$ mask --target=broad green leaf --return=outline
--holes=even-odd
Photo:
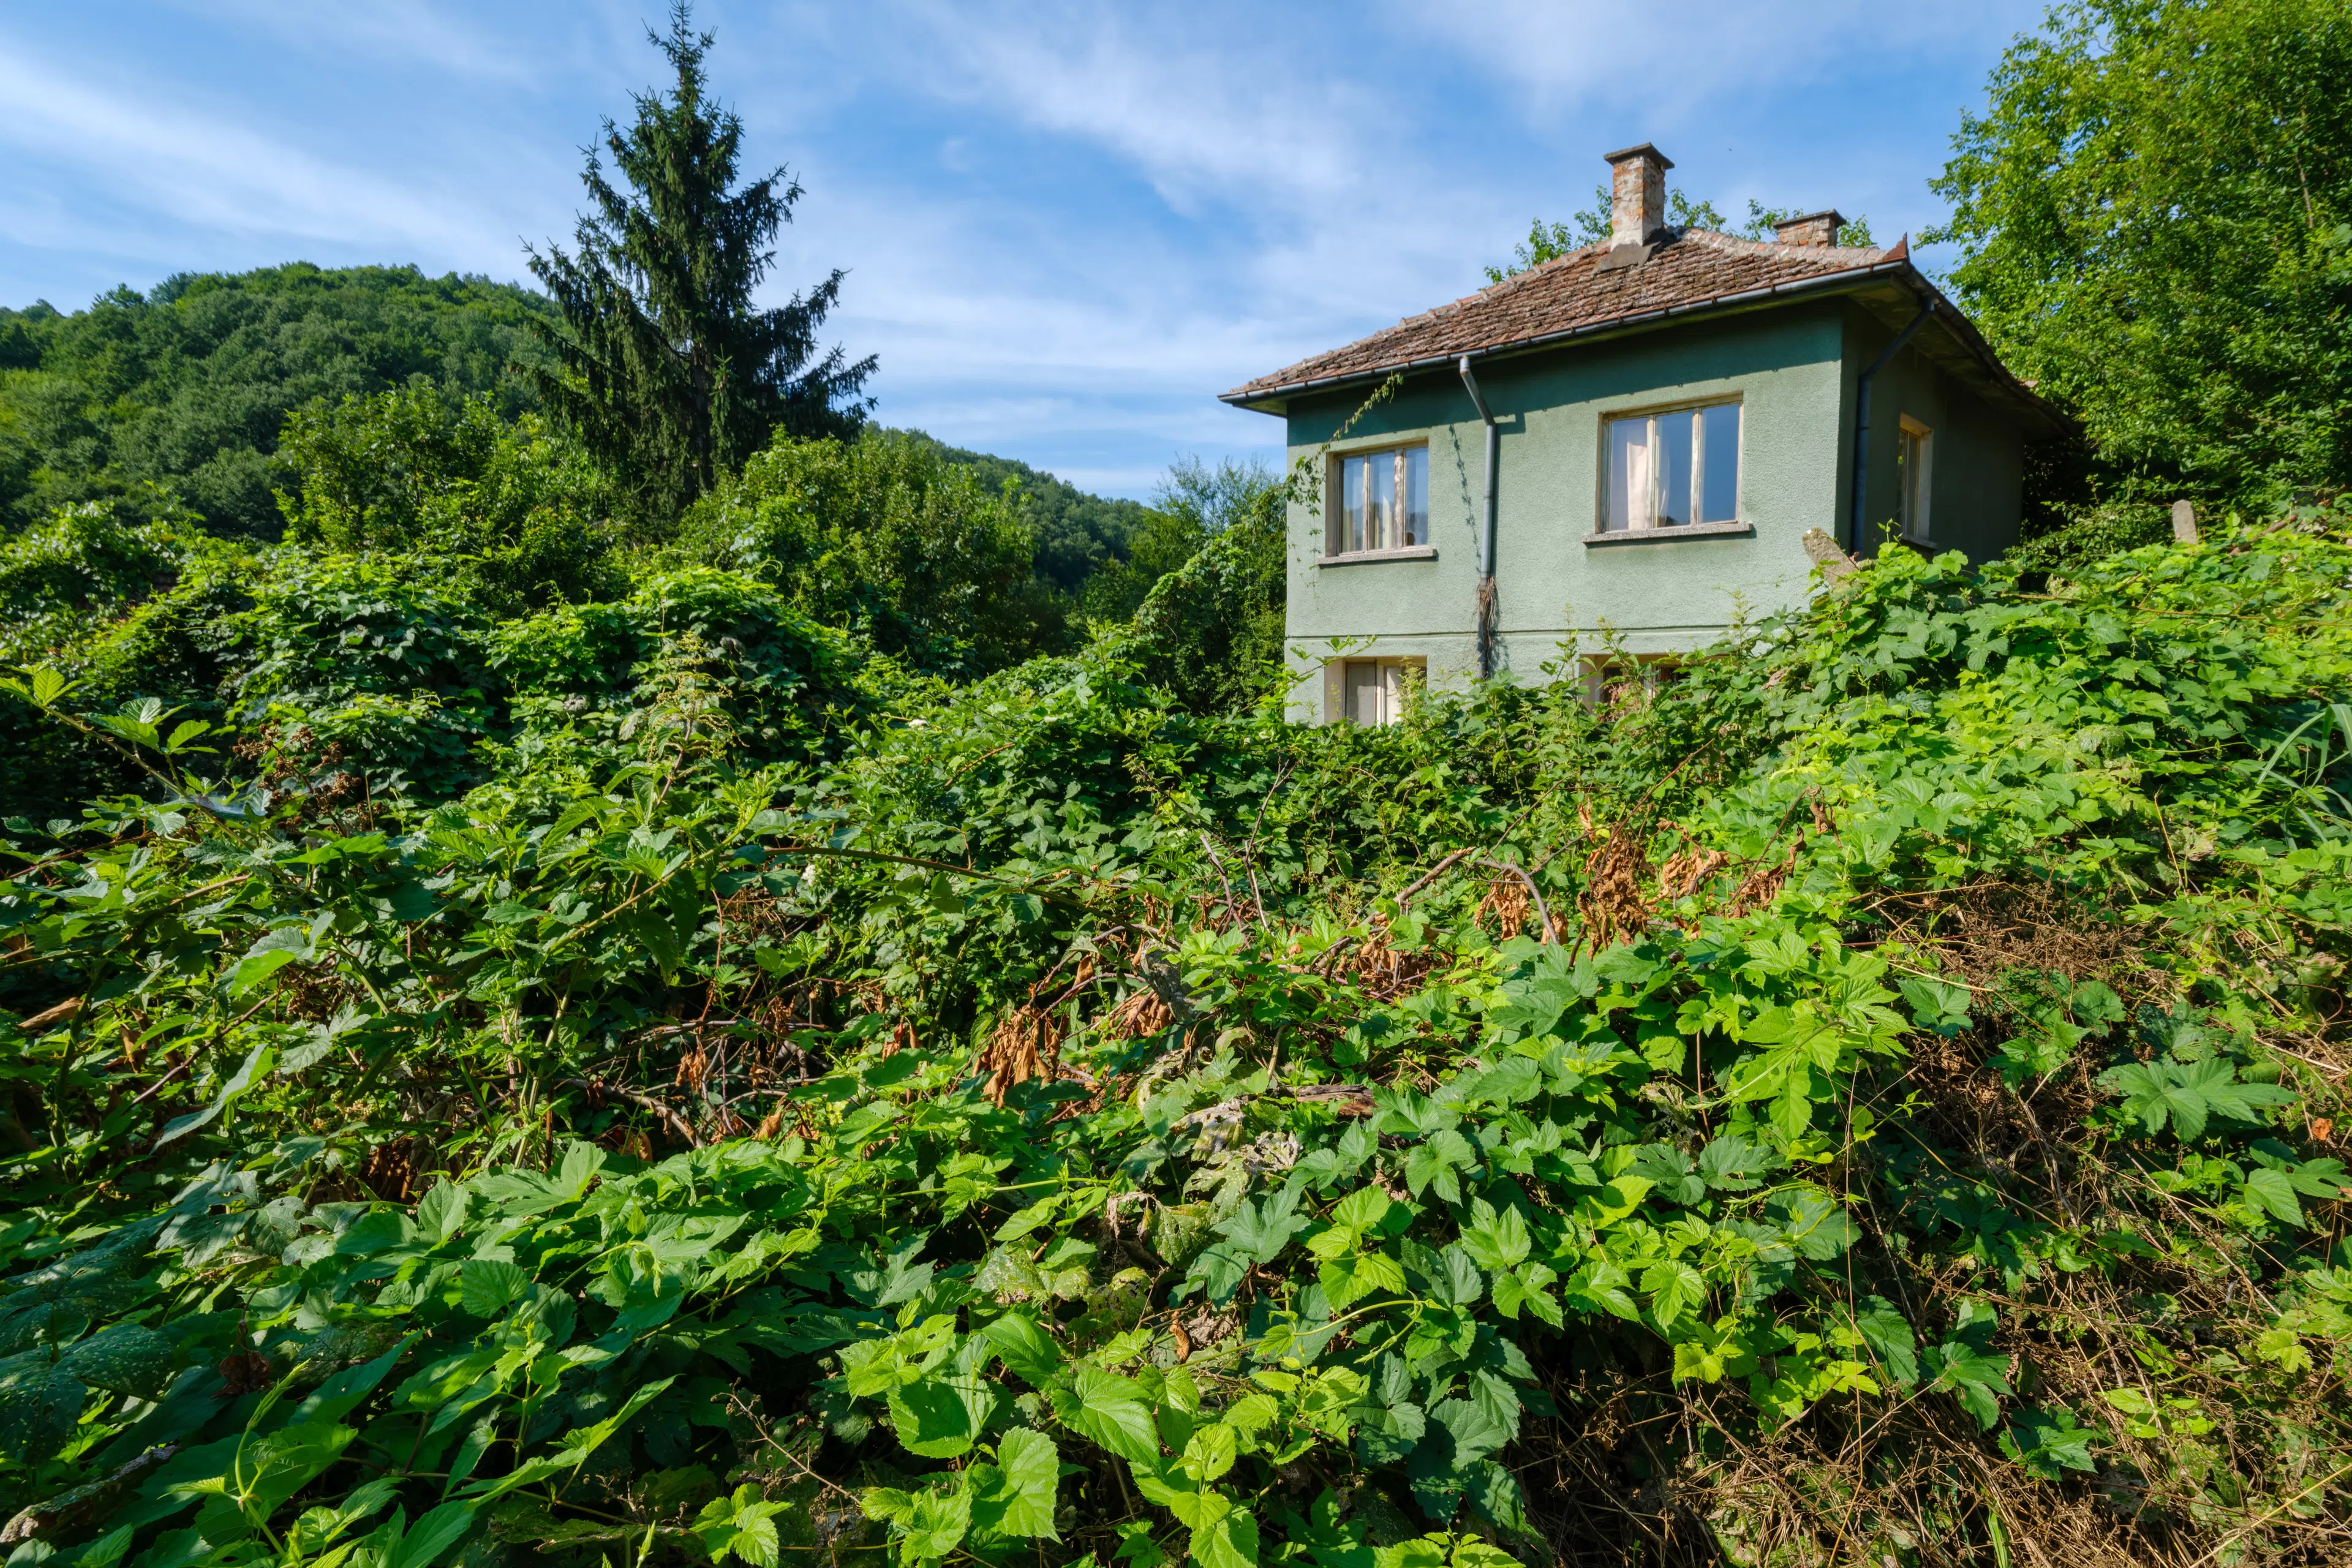
[[[974,1519],[1006,1535],[1059,1541],[1054,1521],[1060,1469],[1059,1450],[1049,1436],[1024,1426],[1009,1429],[999,1442],[997,1459],[1003,1478],[996,1496],[977,1500]]]
[[[1651,1297],[1650,1308],[1662,1331],[1671,1331],[1673,1325],[1706,1300],[1705,1279],[1694,1267],[1677,1260],[1662,1260],[1644,1268],[1639,1287]]]
[[[154,1146],[159,1147],[209,1124],[258,1079],[267,1078],[277,1058],[276,1045],[267,1042],[255,1046],[208,1106],[201,1110],[173,1120],[157,1137]]]
[[[473,1524],[476,1504],[454,1501],[441,1504],[417,1519],[406,1531],[394,1530],[394,1539],[383,1547],[382,1568],[433,1568]]]
[[[2301,1226],[2304,1220],[2294,1181],[2285,1173],[2274,1169],[2257,1167],[2249,1173],[2244,1183],[2244,1191],[2249,1206],[2289,1225]]]
[[[74,1436],[88,1393],[84,1385],[52,1361],[49,1351],[42,1347],[0,1361],[0,1455],[28,1465],[48,1458]]]
[[[1024,1310],[1006,1313],[985,1325],[981,1331],[1007,1368],[1034,1384],[1041,1384],[1063,1363],[1060,1349],[1034,1315]]]
[[[1236,1431],[1231,1426],[1213,1425],[1196,1430],[1184,1447],[1181,1462],[1183,1468],[1204,1487],[1220,1479],[1234,1467],[1238,1454]]]
[[[1369,1249],[1320,1264],[1318,1278],[1334,1310],[1340,1310],[1362,1298],[1381,1290],[1402,1292],[1406,1288],[1403,1269],[1396,1258],[1383,1251]]]
[[[1428,1410],[1428,1418],[1445,1429],[1452,1440],[1454,1464],[1458,1470],[1498,1450],[1513,1439],[1514,1432],[1506,1418],[1483,1400],[1453,1398],[1441,1401]]]
[[[1259,1531],[1255,1515],[1244,1509],[1230,1508],[1220,1516],[1193,1527],[1189,1544],[1192,1560],[1202,1568],[1257,1568],[1260,1550]]]
[[[461,1300],[465,1310],[478,1318],[495,1319],[530,1291],[530,1274],[514,1263],[497,1260],[475,1258],[465,1261],[459,1274]]]
[[[1087,1363],[1080,1363],[1076,1371],[1074,1406],[1066,1419],[1078,1432],[1105,1449],[1137,1463],[1150,1463],[1159,1458],[1159,1442],[1150,1406],[1137,1383]]]
[[[977,1378],[955,1374],[936,1374],[890,1391],[887,1401],[898,1438],[909,1451],[928,1458],[953,1458],[970,1451],[980,1437],[997,1397],[994,1387]]]
[[[1462,1246],[1478,1265],[1490,1270],[1508,1269],[1524,1260],[1529,1253],[1531,1239],[1524,1220],[1515,1207],[1506,1207],[1498,1212],[1482,1197],[1475,1204],[1473,1222],[1462,1231]]]
[[[1331,1211],[1331,1223],[1360,1232],[1370,1232],[1381,1226],[1395,1204],[1388,1194],[1378,1187],[1368,1186],[1350,1193],[1341,1199]]]
[[[1307,1226],[1310,1220],[1296,1213],[1299,1194],[1287,1186],[1266,1198],[1247,1203],[1234,1215],[1215,1227],[1248,1262],[1270,1263],[1281,1253],[1293,1236]]]
[[[142,1324],[122,1321],[68,1350],[58,1364],[59,1373],[90,1386],[149,1400],[160,1399],[175,1374],[173,1342]]]

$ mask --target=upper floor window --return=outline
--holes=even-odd
[[[1741,407],[1736,401],[1612,420],[1607,423],[1607,498],[1603,529],[1609,531],[1737,521]]]
[[[1346,455],[1337,460],[1339,469],[1338,500],[1327,531],[1327,554],[1358,553],[1423,546],[1428,544],[1428,448],[1423,445]]]
[[[1924,544],[1929,541],[1929,504],[1931,494],[1932,430],[1906,416],[1900,419],[1897,449],[1897,517],[1902,539]]]

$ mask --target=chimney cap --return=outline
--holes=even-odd
[[[1613,165],[1622,162],[1645,156],[1655,161],[1664,169],[1673,169],[1675,164],[1652,143],[1644,142],[1604,154],[1604,161]]]
[[[1843,214],[1836,209],[1830,208],[1781,220],[1773,226],[1776,236],[1786,241],[1791,230],[1809,229],[1826,233],[1829,237],[1827,243],[1834,243],[1836,235],[1847,223]]]

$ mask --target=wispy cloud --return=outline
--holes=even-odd
[[[478,250],[488,225],[469,194],[405,173],[379,171],[330,160],[289,144],[288,137],[202,110],[150,87],[97,83],[0,39],[0,100],[10,107],[0,118],[0,142],[23,158],[81,169],[92,192],[139,213],[226,233],[396,244],[446,253]]]
[[[1645,0],[1515,0],[1471,7],[1418,0],[1273,7],[1221,0],[1084,5],[1073,0],[700,0],[697,21],[718,33],[714,85],[746,117],[754,163],[790,162],[809,193],[779,245],[778,296],[844,265],[852,274],[826,339],[882,356],[883,416],[1138,492],[1172,455],[1271,446],[1279,426],[1219,406],[1220,389],[1469,290],[1534,212],[1558,217],[1588,198],[1608,146],[1654,136],[1682,162],[1688,187],[1735,212],[1742,199],[1834,202],[1899,227],[1930,214],[1922,181],[2011,31],[2032,22],[2039,0],[1893,11],[1844,0],[1695,4],[1667,16]],[[0,299],[86,297],[149,257],[154,279],[181,267],[378,259],[518,276],[521,239],[564,233],[578,201],[576,148],[663,73],[641,30],[667,9],[662,0],[520,0],[493,8],[428,0],[324,7],[286,0],[163,0],[142,26],[94,6],[18,15],[0,37]]]

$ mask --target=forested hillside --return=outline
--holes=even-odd
[[[58,505],[104,500],[142,519],[185,508],[219,532],[268,538],[279,531],[269,460],[287,415],[313,402],[382,392],[423,375],[451,390],[486,394],[509,417],[536,401],[514,365],[533,356],[525,321],[549,306],[531,291],[476,278],[427,278],[413,267],[326,270],[299,264],[240,274],[177,275],[143,294],[122,288],[68,315],[44,304],[0,310],[0,521],[20,530]]]

